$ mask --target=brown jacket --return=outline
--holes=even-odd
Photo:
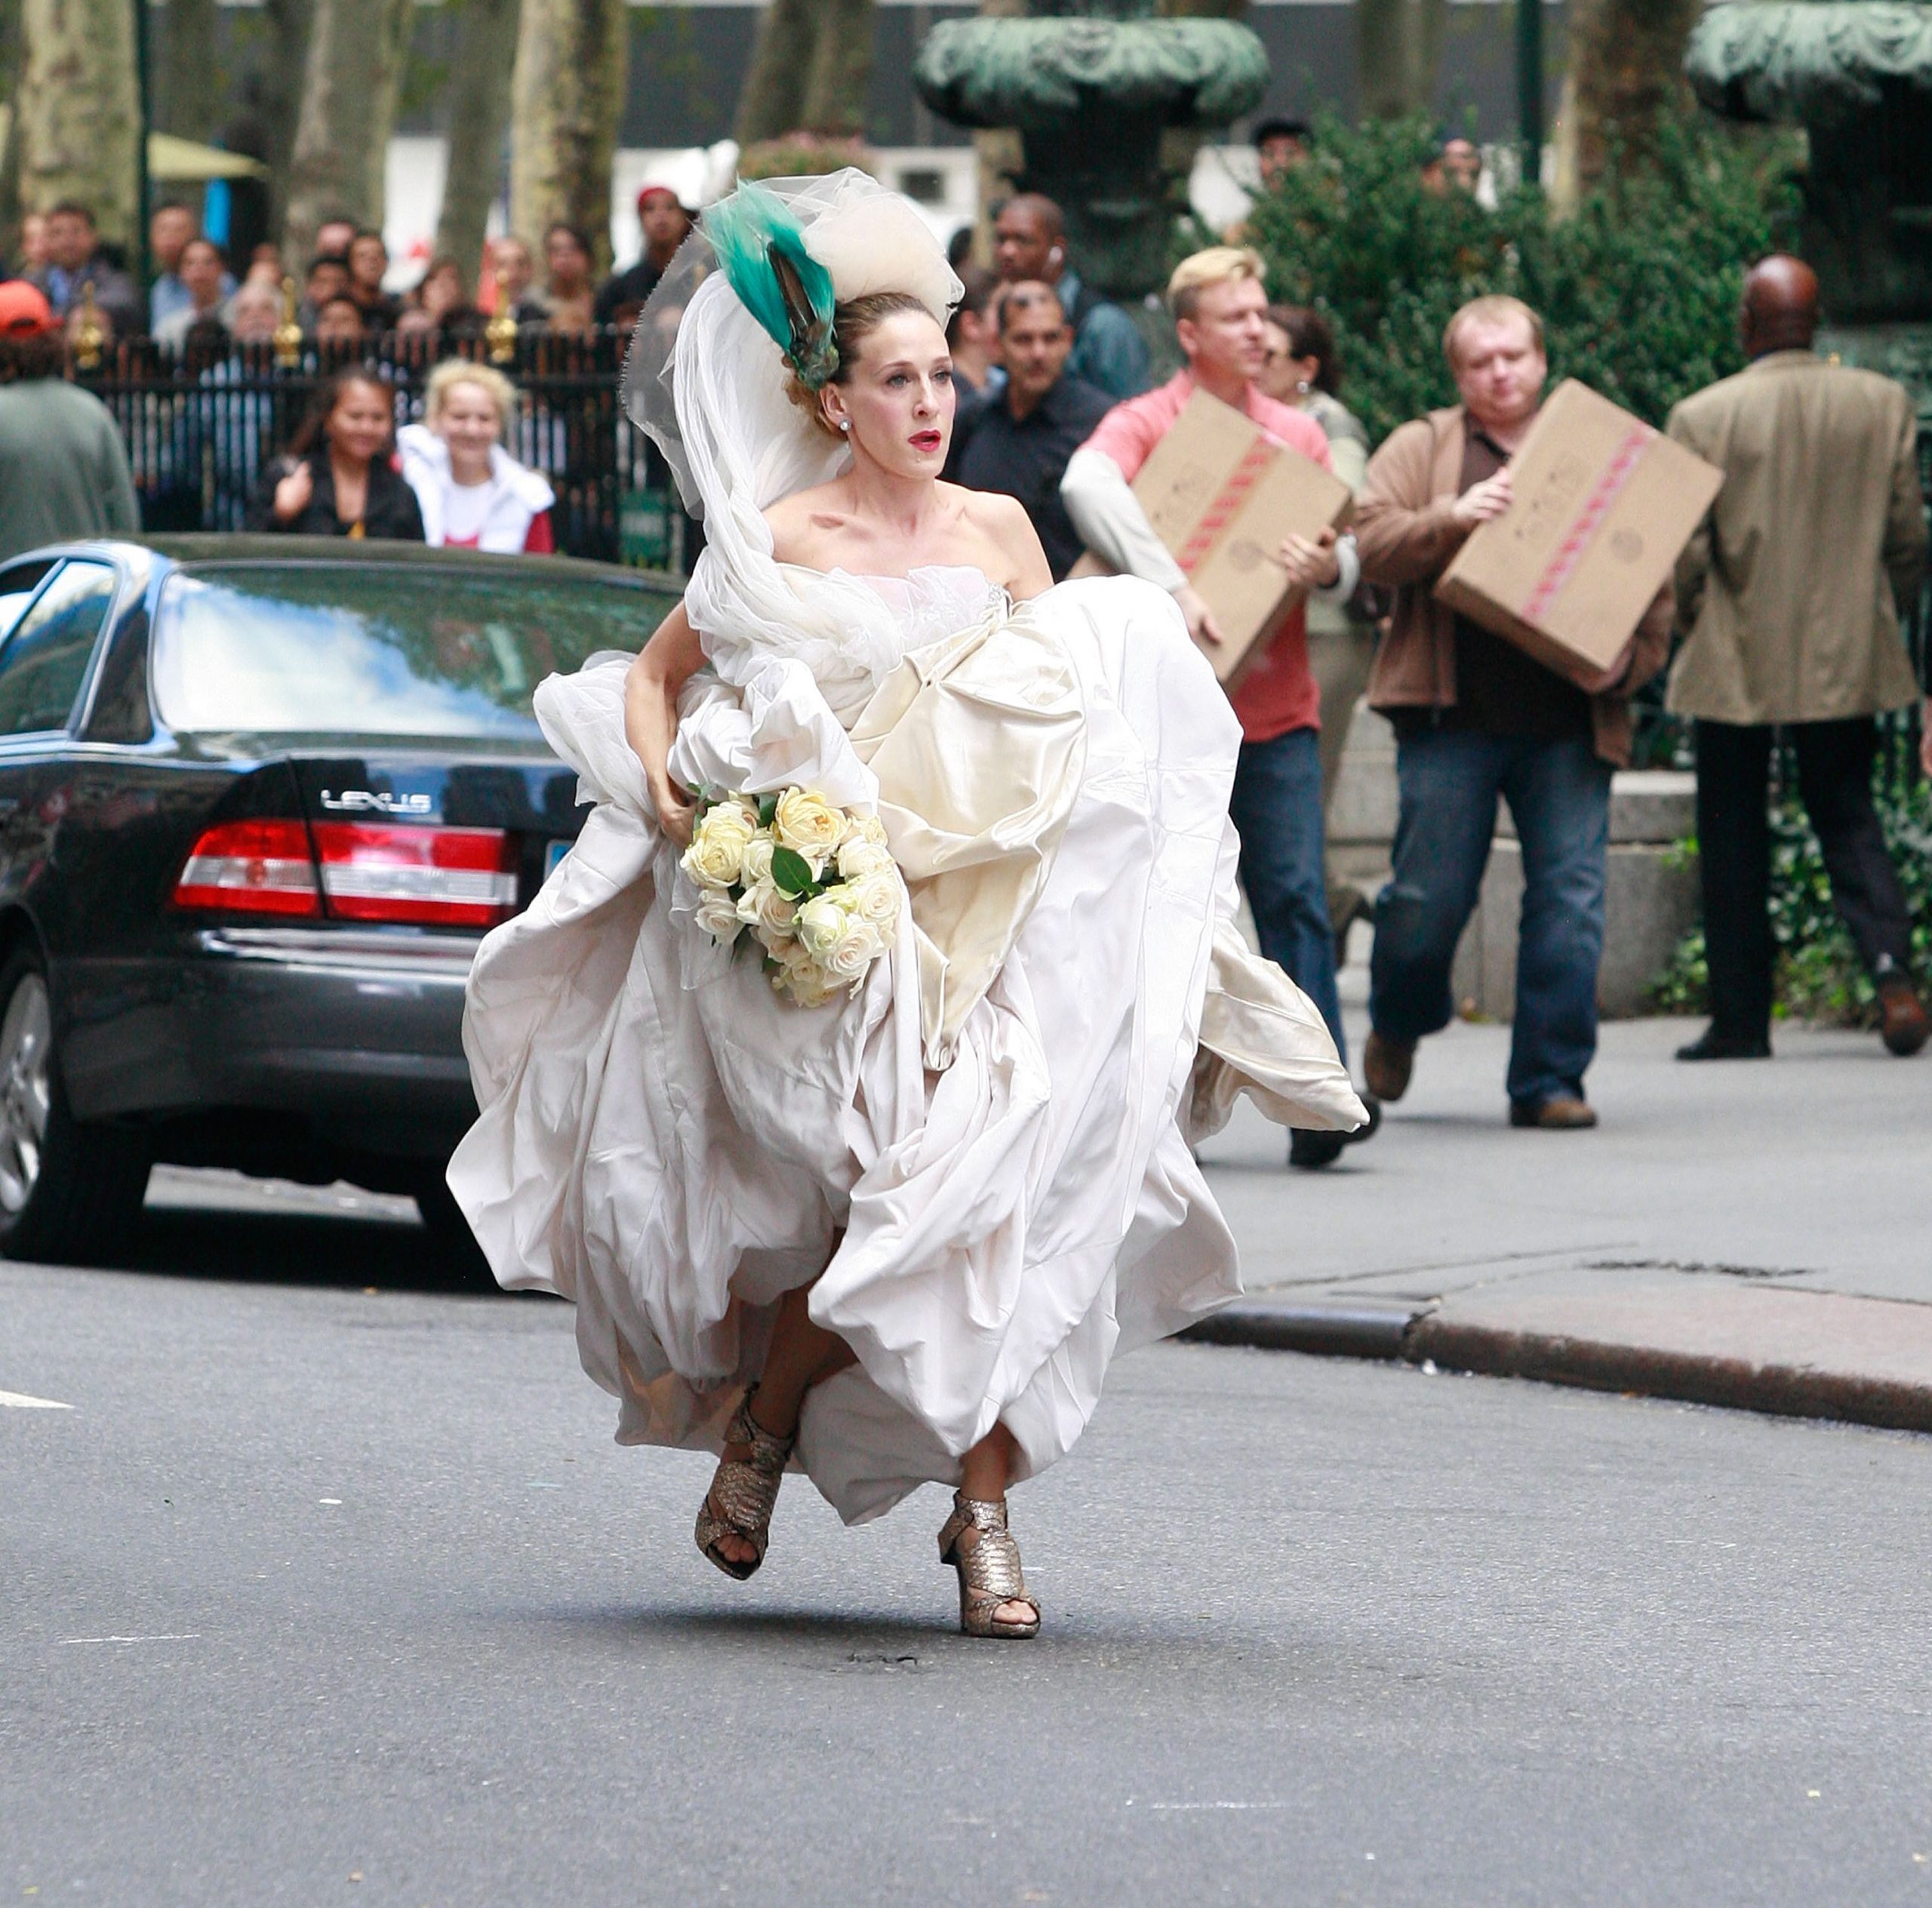
[[[1900,631],[1899,605],[1909,601],[1924,568],[1927,538],[1916,463],[1916,417],[1906,389],[1878,374],[1834,366],[1807,350],[1767,353],[1741,373],[1686,399],[1671,414],[1669,434],[1725,472],[1725,487],[1677,565],[1680,624],[1690,632],[1672,672],[1669,706],[1692,716],[1740,725],[1847,719],[1903,706],[1917,690]]]
[[[1377,653],[1367,692],[1375,709],[1451,706],[1456,700],[1453,613],[1430,592],[1468,534],[1453,519],[1465,448],[1464,411],[1460,406],[1437,411],[1398,428],[1371,459],[1354,521],[1364,579],[1398,591],[1389,629]],[[1592,698],[1593,729],[1597,754],[1617,765],[1628,765],[1632,738],[1628,694],[1657,673],[1667,658],[1673,595],[1667,583],[1638,625],[1630,666],[1620,691]]]

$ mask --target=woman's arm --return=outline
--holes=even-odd
[[[676,732],[678,698],[683,687],[706,660],[681,601],[664,620],[632,665],[626,679],[625,736],[642,765],[661,829],[680,845],[689,844],[694,820],[693,805],[669,777],[668,756]]]

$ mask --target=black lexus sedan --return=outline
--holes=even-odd
[[[575,778],[548,750],[531,712],[537,683],[603,649],[637,649],[675,599],[666,579],[555,557],[514,558],[355,540],[210,537],[88,543],[39,551],[0,567],[0,1251],[14,1257],[82,1258],[113,1251],[139,1212],[151,1163],[166,1161],[411,1194],[452,1250],[467,1240],[441,1173],[475,1111],[460,1036],[463,984],[482,933],[526,906],[580,826]]]

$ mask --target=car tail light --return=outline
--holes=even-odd
[[[488,927],[508,918],[515,910],[517,887],[514,844],[505,830],[317,822],[312,830],[320,869],[321,890],[331,916],[350,920]]]
[[[179,877],[174,897],[178,906],[315,917],[321,912],[321,891],[306,827],[300,821],[252,820],[226,823],[207,829],[198,839]]]

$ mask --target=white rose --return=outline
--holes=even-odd
[[[811,859],[818,869],[836,848],[845,826],[846,816],[817,792],[795,788],[787,789],[777,798],[771,829],[778,843]]]
[[[831,980],[820,966],[807,957],[782,962],[771,978],[774,989],[789,998],[796,1005],[809,1008],[825,1005],[838,990],[837,983]]]
[[[759,829],[746,845],[741,859],[739,879],[748,886],[771,881],[772,856],[777,846],[768,831]]]
[[[761,941],[767,934],[783,937],[789,937],[798,904],[781,894],[768,880],[749,885],[736,903],[738,918],[758,931]]]
[[[884,825],[881,819],[875,814],[867,814],[857,817],[860,834],[864,840],[883,848],[889,848],[889,840]]]
[[[892,866],[891,857],[886,848],[860,836],[849,838],[838,850],[837,869],[841,881],[854,882]]]
[[[743,852],[756,830],[755,817],[735,800],[719,804],[709,810],[697,826],[691,843],[681,858],[681,866],[694,882],[706,888],[725,888],[738,881]]]
[[[792,926],[801,946],[813,957],[822,957],[838,943],[847,928],[847,912],[836,897],[829,894],[813,897],[798,907]]]
[[[721,944],[729,946],[735,942],[744,925],[729,894],[721,888],[703,888],[694,916],[697,925]]]
[[[885,866],[846,885],[839,897],[848,913],[880,929],[897,922],[902,888],[898,876],[888,860]]]
[[[846,930],[835,944],[820,958],[827,979],[840,985],[855,985],[884,949],[875,925],[857,917],[848,916]]]

